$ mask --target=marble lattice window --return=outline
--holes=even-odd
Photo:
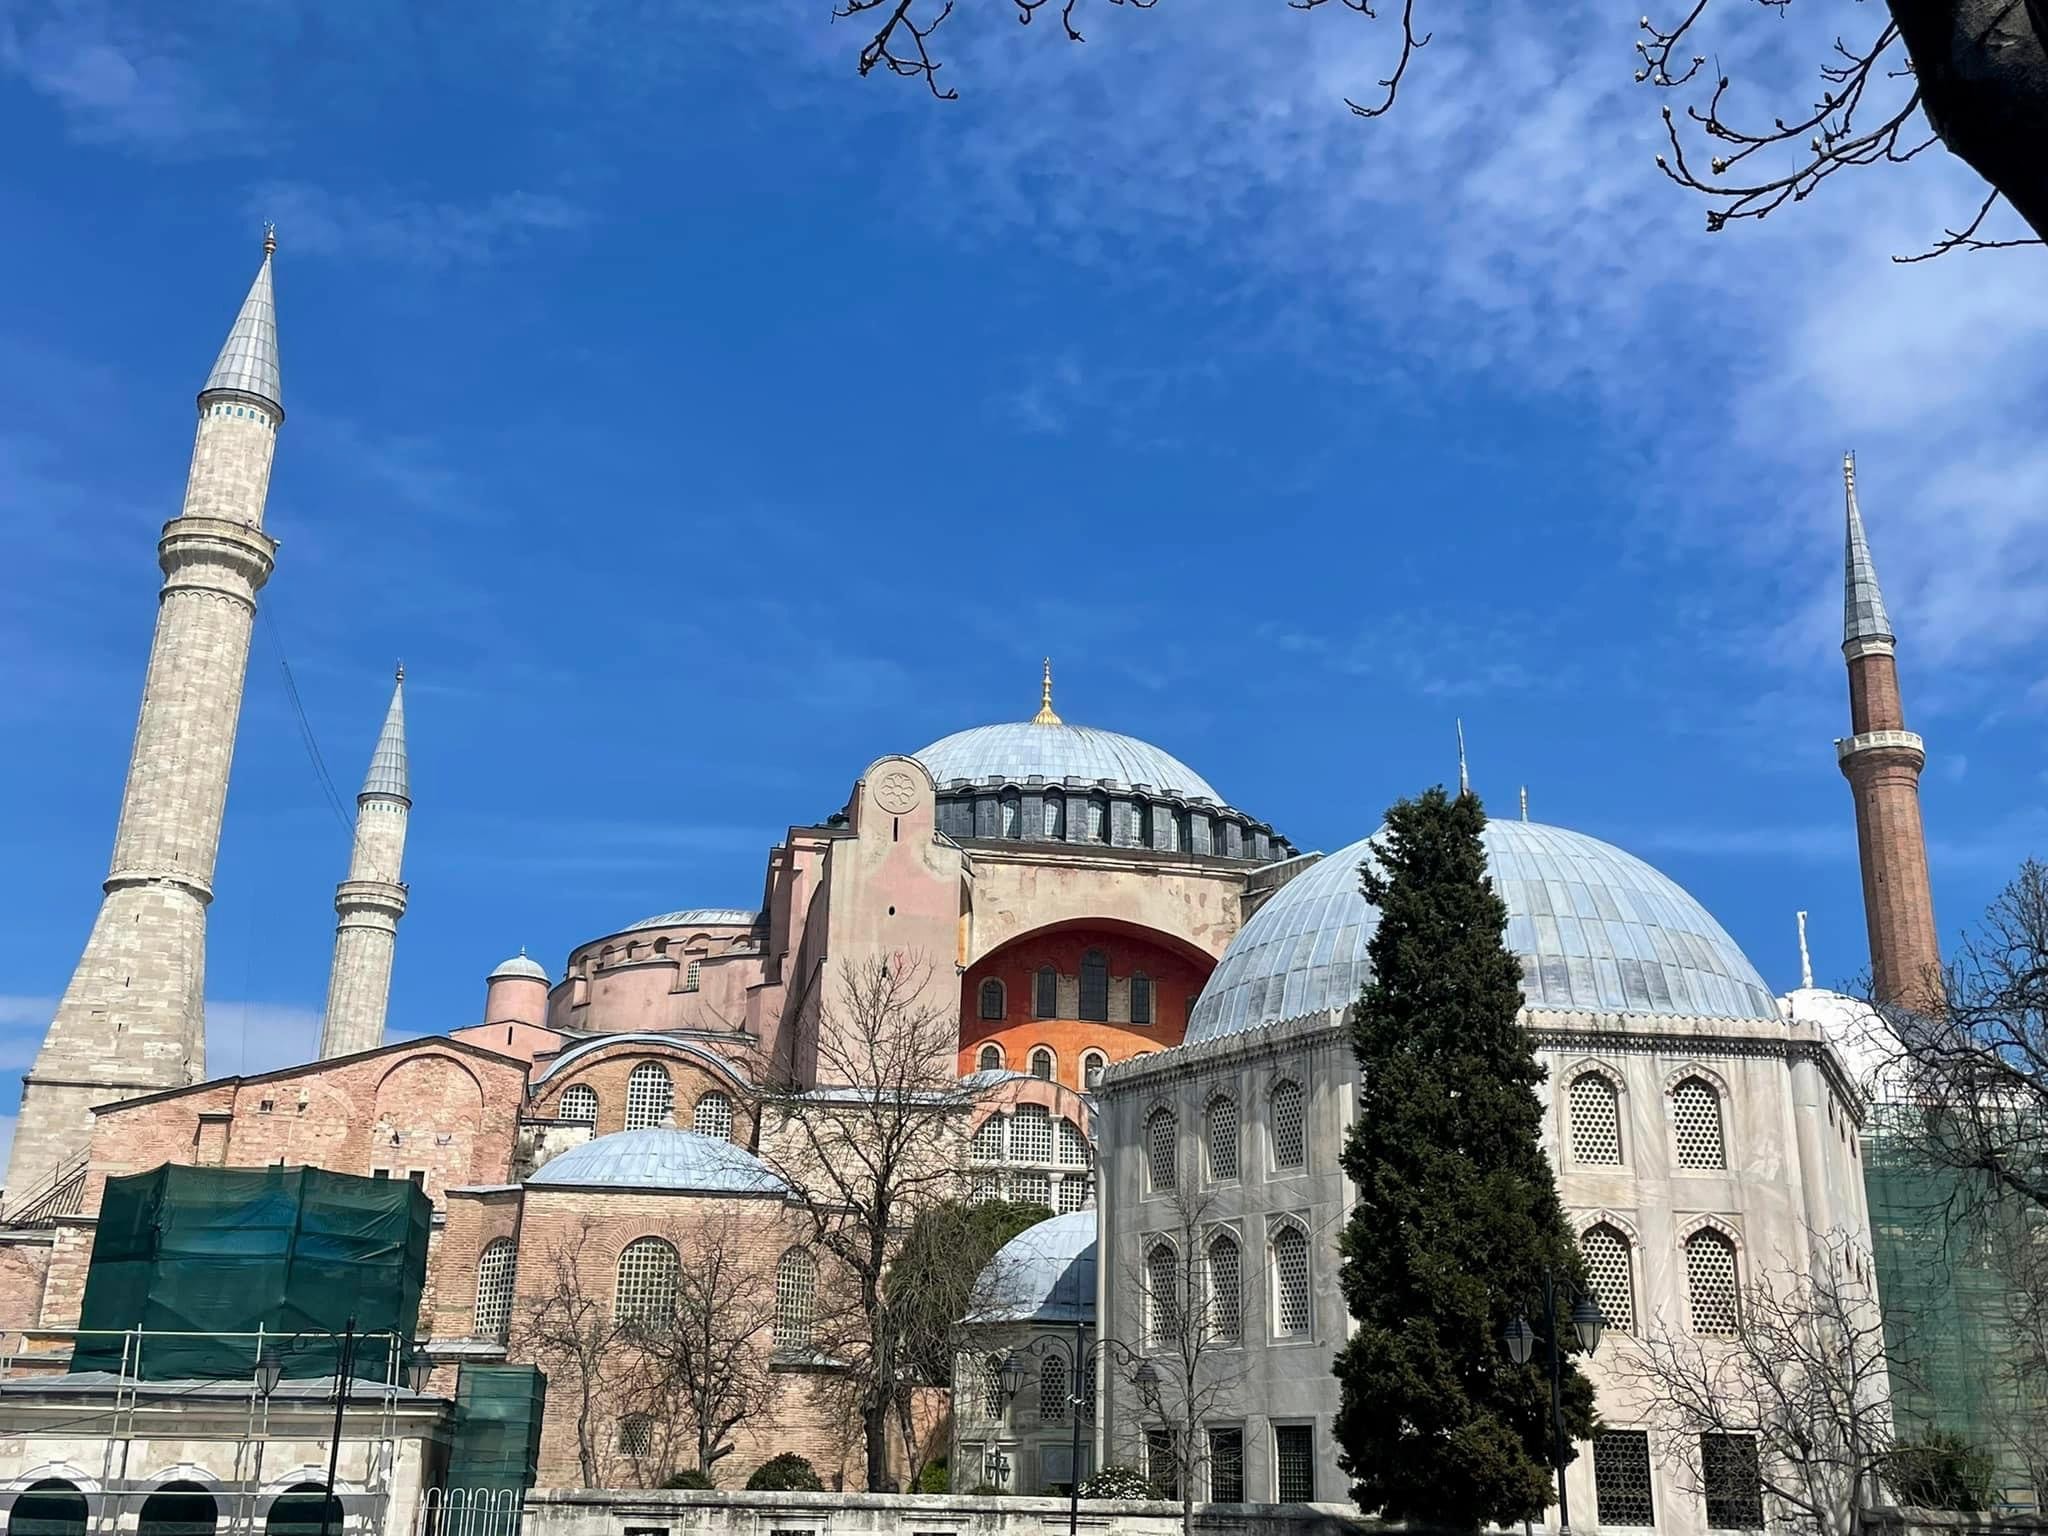
[[[1153,1192],[1172,1191],[1176,1186],[1177,1125],[1175,1117],[1169,1109],[1161,1108],[1151,1114],[1146,1123],[1147,1179],[1149,1190]]]
[[[1715,1170],[1726,1168],[1726,1160],[1720,1094],[1702,1078],[1691,1077],[1681,1081],[1672,1091],[1671,1098],[1678,1167],[1685,1169]]]
[[[695,1133],[721,1140],[730,1140],[734,1129],[734,1112],[732,1100],[723,1092],[711,1090],[700,1096],[693,1109],[692,1129]]]
[[[1063,1117],[1057,1122],[1058,1144],[1058,1161],[1062,1167],[1084,1169],[1090,1165],[1091,1151],[1085,1132],[1074,1122]]]
[[[1048,1424],[1061,1424],[1067,1421],[1068,1411],[1067,1362],[1056,1350],[1051,1350],[1045,1356],[1039,1368],[1039,1394],[1038,1411],[1040,1422]]]
[[[795,1351],[810,1347],[815,1319],[817,1276],[815,1259],[802,1248],[792,1248],[783,1254],[777,1265],[773,1343],[776,1351]]]
[[[1305,1124],[1303,1091],[1299,1083],[1284,1079],[1273,1088],[1269,1105],[1274,1164],[1277,1170],[1299,1169],[1305,1167]]]
[[[1011,1118],[1010,1133],[1010,1160],[1019,1164],[1049,1164],[1053,1161],[1054,1139],[1051,1117],[1044,1105],[1019,1105]]]
[[[487,1244],[479,1258],[473,1324],[473,1337],[485,1340],[502,1340],[506,1335],[511,1313],[516,1257],[515,1246],[511,1239],[500,1237]]]
[[[1152,1247],[1146,1255],[1146,1283],[1145,1308],[1147,1341],[1153,1348],[1168,1348],[1174,1345],[1178,1333],[1179,1314],[1178,1265],[1174,1248],[1163,1240]]]
[[[1700,1471],[1706,1509],[1706,1522],[1708,1529],[1761,1530],[1764,1525],[1759,1455],[1756,1437],[1746,1434],[1703,1434],[1700,1438]]]
[[[1612,1225],[1602,1223],[1591,1228],[1582,1237],[1581,1244],[1590,1290],[1609,1327],[1628,1334],[1635,1331],[1632,1274],[1632,1246],[1626,1236]]]
[[[1089,1195],[1090,1181],[1086,1176],[1070,1175],[1059,1181],[1057,1207],[1060,1214],[1069,1214],[1085,1209]]]
[[[990,1114],[974,1132],[971,1144],[971,1157],[975,1162],[1000,1164],[1005,1161],[1005,1120],[1001,1114]]]
[[[1305,1337],[1310,1333],[1311,1320],[1308,1242],[1306,1234],[1292,1223],[1281,1225],[1271,1238],[1275,1301],[1275,1333],[1284,1337]]]
[[[673,1113],[673,1082],[667,1070],[656,1062],[642,1062],[634,1067],[628,1077],[624,1128],[628,1131],[658,1126]]]
[[[1211,1337],[1218,1344],[1237,1344],[1242,1332],[1242,1254],[1235,1237],[1226,1231],[1211,1237],[1207,1250],[1207,1294]]]
[[[973,1176],[970,1193],[970,1203],[978,1205],[995,1202],[1001,1198],[1001,1181],[999,1175],[992,1173],[978,1173]]]
[[[1568,1097],[1572,1151],[1575,1162],[1591,1165],[1619,1165],[1623,1162],[1621,1141],[1618,1093],[1613,1083],[1599,1072],[1581,1073],[1570,1085]]]
[[[1227,1181],[1237,1179],[1239,1172],[1239,1116],[1236,1101],[1226,1094],[1218,1094],[1209,1101],[1204,1116],[1204,1140],[1208,1177],[1213,1181]]]
[[[563,1090],[558,1105],[558,1120],[568,1123],[595,1124],[598,1112],[598,1098],[593,1088],[586,1084],[573,1084]]]
[[[1593,1443],[1596,1514],[1601,1526],[1655,1527],[1651,1466],[1647,1433],[1639,1430],[1611,1430],[1600,1433]]]
[[[651,1452],[653,1439],[653,1418],[646,1413],[632,1413],[623,1417],[618,1423],[617,1448],[623,1454],[637,1456],[647,1455]]]
[[[678,1258],[675,1249],[659,1237],[642,1237],[627,1245],[619,1260],[614,1314],[622,1323],[663,1324],[673,1319],[677,1289]]]
[[[1050,1209],[1052,1205],[1052,1180],[1049,1174],[1041,1172],[1012,1174],[1009,1199],[1014,1203],[1040,1205]]]
[[[1725,1234],[1713,1228],[1703,1228],[1686,1239],[1684,1246],[1685,1266],[1694,1332],[1728,1335],[1739,1332],[1739,1283],[1735,1243]]]

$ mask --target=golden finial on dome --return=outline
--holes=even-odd
[[[1063,723],[1062,718],[1053,710],[1052,695],[1053,682],[1051,664],[1048,656],[1044,662],[1041,703],[1040,708],[1031,723],[1042,726],[1055,726]]]

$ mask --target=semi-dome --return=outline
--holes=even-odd
[[[530,1185],[579,1188],[604,1188],[768,1195],[785,1193],[786,1184],[747,1149],[726,1140],[666,1126],[600,1135],[548,1161],[527,1180]]]
[[[1226,803],[1209,782],[1170,753],[1131,736],[1087,726],[1020,722],[981,726],[954,733],[924,747],[914,754],[941,787],[958,779],[981,781],[992,777],[1021,783],[1036,774],[1055,786],[1071,776],[1091,783],[1105,779],[1123,787],[1142,784],[1163,793]]]
[[[550,979],[546,970],[523,952],[505,960],[490,973],[486,980],[514,979],[513,978],[538,980],[545,983]]]
[[[1003,1246],[982,1272],[976,1286],[977,1301],[967,1320],[974,1323],[1042,1322],[1051,1323],[1093,1322],[1095,1309],[1097,1212],[1089,1210],[1051,1217],[1026,1229]]]
[[[1483,832],[1490,873],[1509,910],[1506,944],[1522,963],[1524,1002],[1532,1008],[1776,1021],[1781,1017],[1768,987],[1729,935],[1694,898],[1652,866],[1598,839],[1559,827],[1519,821],[1494,821]],[[1358,889],[1358,869],[1374,843],[1370,837],[1337,851],[1281,888],[1235,937],[1192,1010],[1186,1041],[1197,1042],[1350,1005],[1370,972],[1366,949],[1379,917]]]
[[[661,927],[704,926],[753,926],[760,914],[754,909],[716,908],[684,909],[653,915],[634,922],[617,931],[628,932]]]

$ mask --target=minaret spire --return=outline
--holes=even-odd
[[[1462,725],[1462,718],[1457,718],[1456,725],[1460,794],[1470,794],[1470,784],[1465,741]]]
[[[1895,638],[1879,587],[1857,498],[1853,455],[1844,456],[1845,515],[1845,623],[1842,647],[1848,671],[1852,735],[1836,742],[1839,765],[1850,783],[1855,808],[1875,1001],[1926,1013],[1939,1005],[1940,961],[1917,784],[1926,759],[1922,738],[1906,728],[1896,667]]]
[[[1031,723],[1043,726],[1056,726],[1063,723],[1062,718],[1053,710],[1053,680],[1050,660],[1048,656],[1044,661],[1041,701],[1040,708]]]
[[[1796,913],[1801,977],[1801,988],[1811,990],[1814,986],[1814,976],[1808,943],[1807,930],[1808,913],[1802,909]]]
[[[84,951],[27,1076],[5,1186],[15,1201],[30,1198],[88,1147],[94,1106],[190,1083],[203,1076],[206,922],[244,686],[256,596],[272,571],[276,544],[261,530],[281,413],[271,253],[265,256],[199,398],[195,441],[182,509],[164,528],[157,549],[164,580],[105,894]]]
[[[320,1054],[324,1058],[354,1054],[383,1044],[397,925],[407,908],[407,890],[400,877],[411,802],[403,694],[404,668],[398,665],[392,695],[358,798],[358,813],[348,876],[336,889],[337,930]]]

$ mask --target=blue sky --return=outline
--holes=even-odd
[[[1370,829],[1386,802],[1454,772],[1453,718],[1464,717],[1477,787],[1506,815],[1526,782],[1536,816],[1595,832],[1658,863],[1713,908],[1775,986],[1796,980],[1792,911],[1808,907],[1821,977],[1846,981],[1865,961],[1850,805],[1829,744],[1841,733],[1839,453],[1851,446],[1900,641],[1909,712],[1933,754],[1924,789],[1943,928],[1964,926],[2026,854],[2047,851],[2048,446],[2036,431],[2048,383],[2039,251],[1890,264],[1976,205],[1971,178],[1939,157],[1849,178],[1765,225],[1707,238],[1699,206],[1655,175],[1656,103],[1631,83],[1633,20],[1610,5],[1501,4],[1479,37],[1444,19],[1391,118],[1365,125],[1340,105],[1384,69],[1388,36],[1337,7],[1095,7],[1079,48],[985,0],[948,25],[954,104],[851,70],[860,35],[819,0],[701,11],[625,0],[505,4],[465,21],[382,0],[194,6],[0,0],[0,518],[0,740],[0,1069],[24,1066],[88,929],[111,836],[153,614],[155,528],[179,503],[197,389],[275,220],[287,409],[268,521],[283,544],[257,635],[212,917],[210,1063],[217,1072],[290,1060],[311,1044],[347,845],[309,766],[282,681],[285,656],[343,794],[360,780],[398,656],[408,665],[416,802],[391,1022],[421,1032],[471,1021],[487,969],[523,944],[556,969],[569,945],[657,909],[758,900],[765,849],[786,825],[828,814],[871,758],[1034,707],[1038,657],[1053,654],[1066,717],[1155,739],[1305,847],[1335,847]],[[1713,42],[1755,84],[1804,96],[1816,47],[1853,8],[1815,2],[1777,24],[1731,5]]]

